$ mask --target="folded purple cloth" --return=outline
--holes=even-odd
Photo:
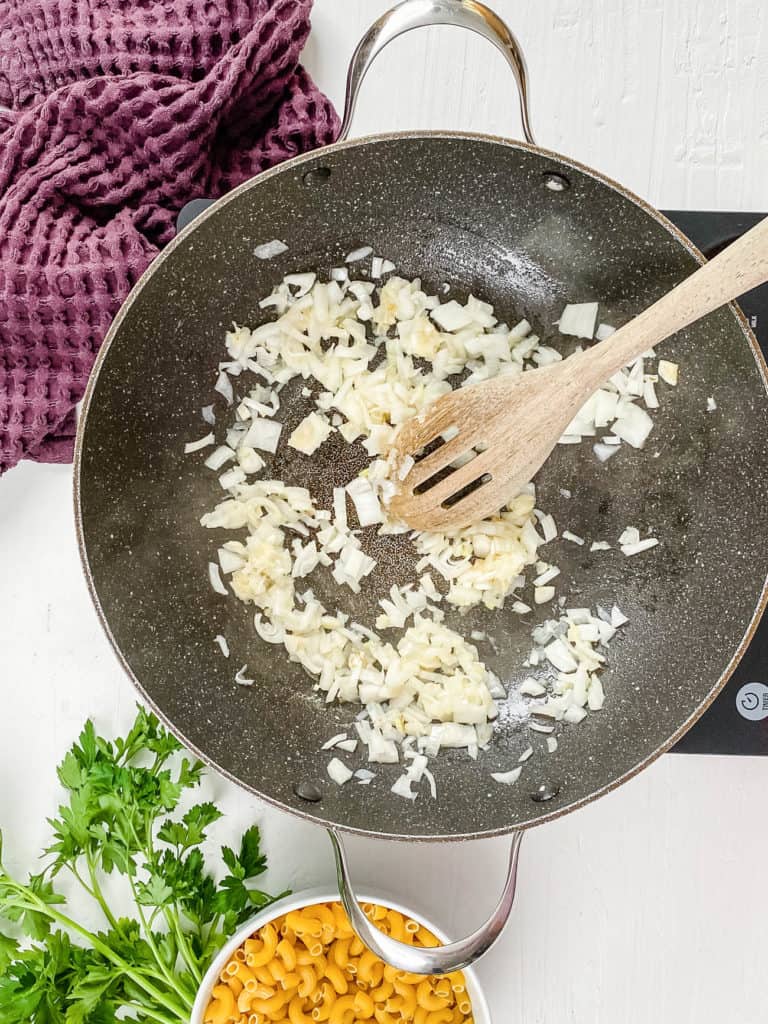
[[[97,351],[121,301],[160,248],[173,237],[176,214],[190,198],[215,197],[281,160],[333,140],[339,124],[333,108],[297,61],[309,33],[310,0],[6,0],[0,4],[0,104],[10,109],[0,113],[0,474],[26,456],[51,462],[71,460],[75,405],[81,398]]]

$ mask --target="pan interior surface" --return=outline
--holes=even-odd
[[[364,244],[434,292],[449,281],[452,296],[464,301],[469,292],[492,303],[500,320],[528,319],[544,342],[565,349],[554,325],[565,303],[599,300],[601,320],[620,325],[697,267],[696,256],[666,224],[641,204],[587,171],[527,147],[476,137],[423,134],[360,141],[299,158],[241,188],[213,208],[152,266],[117,318],[91,386],[79,442],[78,513],[86,566],[95,600],[114,644],[143,695],[180,736],[208,762],[270,801],[322,822],[388,837],[445,838],[501,833],[563,812],[614,786],[663,749],[690,724],[723,682],[761,603],[768,564],[768,405],[764,375],[751,337],[731,308],[721,309],[666,343],[663,356],[680,364],[680,386],[661,389],[661,405],[644,451],[623,448],[605,465],[596,461],[589,442],[558,448],[538,477],[538,506],[553,514],[558,525],[588,539],[584,548],[557,540],[542,550],[562,571],[558,581],[571,606],[619,605],[631,621],[610,644],[605,707],[575,727],[558,728],[559,749],[547,754],[543,736],[530,732],[514,695],[503,706],[492,746],[474,762],[462,751],[444,751],[432,764],[439,796],[408,802],[388,792],[402,767],[375,764],[372,784],[338,787],[327,778],[323,740],[352,726],[359,705],[324,705],[301,669],[254,633],[251,607],[212,592],[206,570],[225,534],[201,528],[199,518],[225,496],[214,474],[202,466],[206,452],[184,456],[183,445],[208,431],[199,410],[211,402],[226,329],[234,322],[254,327],[269,317],[257,304],[287,272],[327,272]],[[464,635],[483,629],[494,643],[478,643],[481,656],[506,684],[523,679],[532,626],[554,612],[548,605],[524,619],[507,609],[447,618]],[[309,486],[321,504],[363,463],[337,436],[309,460],[283,444],[269,475]],[[393,583],[409,579],[408,551],[388,538],[367,548],[380,563],[360,599],[311,578],[320,599],[372,627],[376,602]],[[659,547],[632,559],[621,554],[616,540],[628,524],[660,539]],[[310,409],[296,388],[282,403],[283,439]],[[536,750],[515,786],[497,785],[489,772],[509,770],[529,744]],[[273,239],[284,240],[288,251],[268,261],[255,258],[254,248]],[[312,804],[297,795],[308,782],[318,786],[322,799]],[[233,675],[246,663],[253,687],[236,686]],[[233,415],[217,400],[219,436]],[[588,554],[593,539],[611,542],[611,551]],[[232,654],[225,660],[213,639],[225,635]],[[553,171],[564,177],[559,190],[551,188]]]

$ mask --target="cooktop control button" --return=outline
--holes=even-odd
[[[756,682],[750,682],[741,687],[736,696],[736,707],[741,716],[751,721],[759,721],[768,718],[768,685]]]

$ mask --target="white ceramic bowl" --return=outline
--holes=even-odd
[[[327,889],[315,888],[290,895],[270,906],[246,922],[227,942],[212,963],[203,979],[194,1004],[189,1024],[203,1024],[203,1015],[222,970],[236,949],[258,929],[272,920],[290,911],[321,903],[339,901],[339,892]],[[425,925],[442,942],[448,941],[447,937],[423,915],[403,905],[389,896],[366,889],[358,895],[360,901],[380,904],[395,910]],[[471,967],[464,970],[468,994],[471,1000],[475,1024],[492,1024],[488,1007],[474,971]]]

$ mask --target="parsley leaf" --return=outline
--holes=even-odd
[[[201,784],[203,763],[183,757],[181,746],[152,713],[140,707],[128,735],[111,741],[99,736],[89,720],[56,771],[66,798],[50,822],[52,834],[46,867],[23,883],[12,877],[2,865],[2,833],[0,837],[0,918],[17,924],[32,942],[24,945],[0,931],[0,1024],[115,1024],[119,1020],[172,1024],[188,1021],[200,979],[227,936],[254,911],[272,901],[273,897],[246,884],[266,869],[258,827],[249,828],[240,839],[238,854],[223,846],[221,856],[228,873],[218,887],[201,851],[209,827],[221,818],[221,811],[211,802],[196,803],[180,816],[175,813],[182,795]],[[54,886],[60,872],[70,872],[104,916],[106,925],[103,931],[91,931],[67,913],[65,899]],[[102,889],[104,875],[123,874],[135,898],[136,918],[116,917]]]

